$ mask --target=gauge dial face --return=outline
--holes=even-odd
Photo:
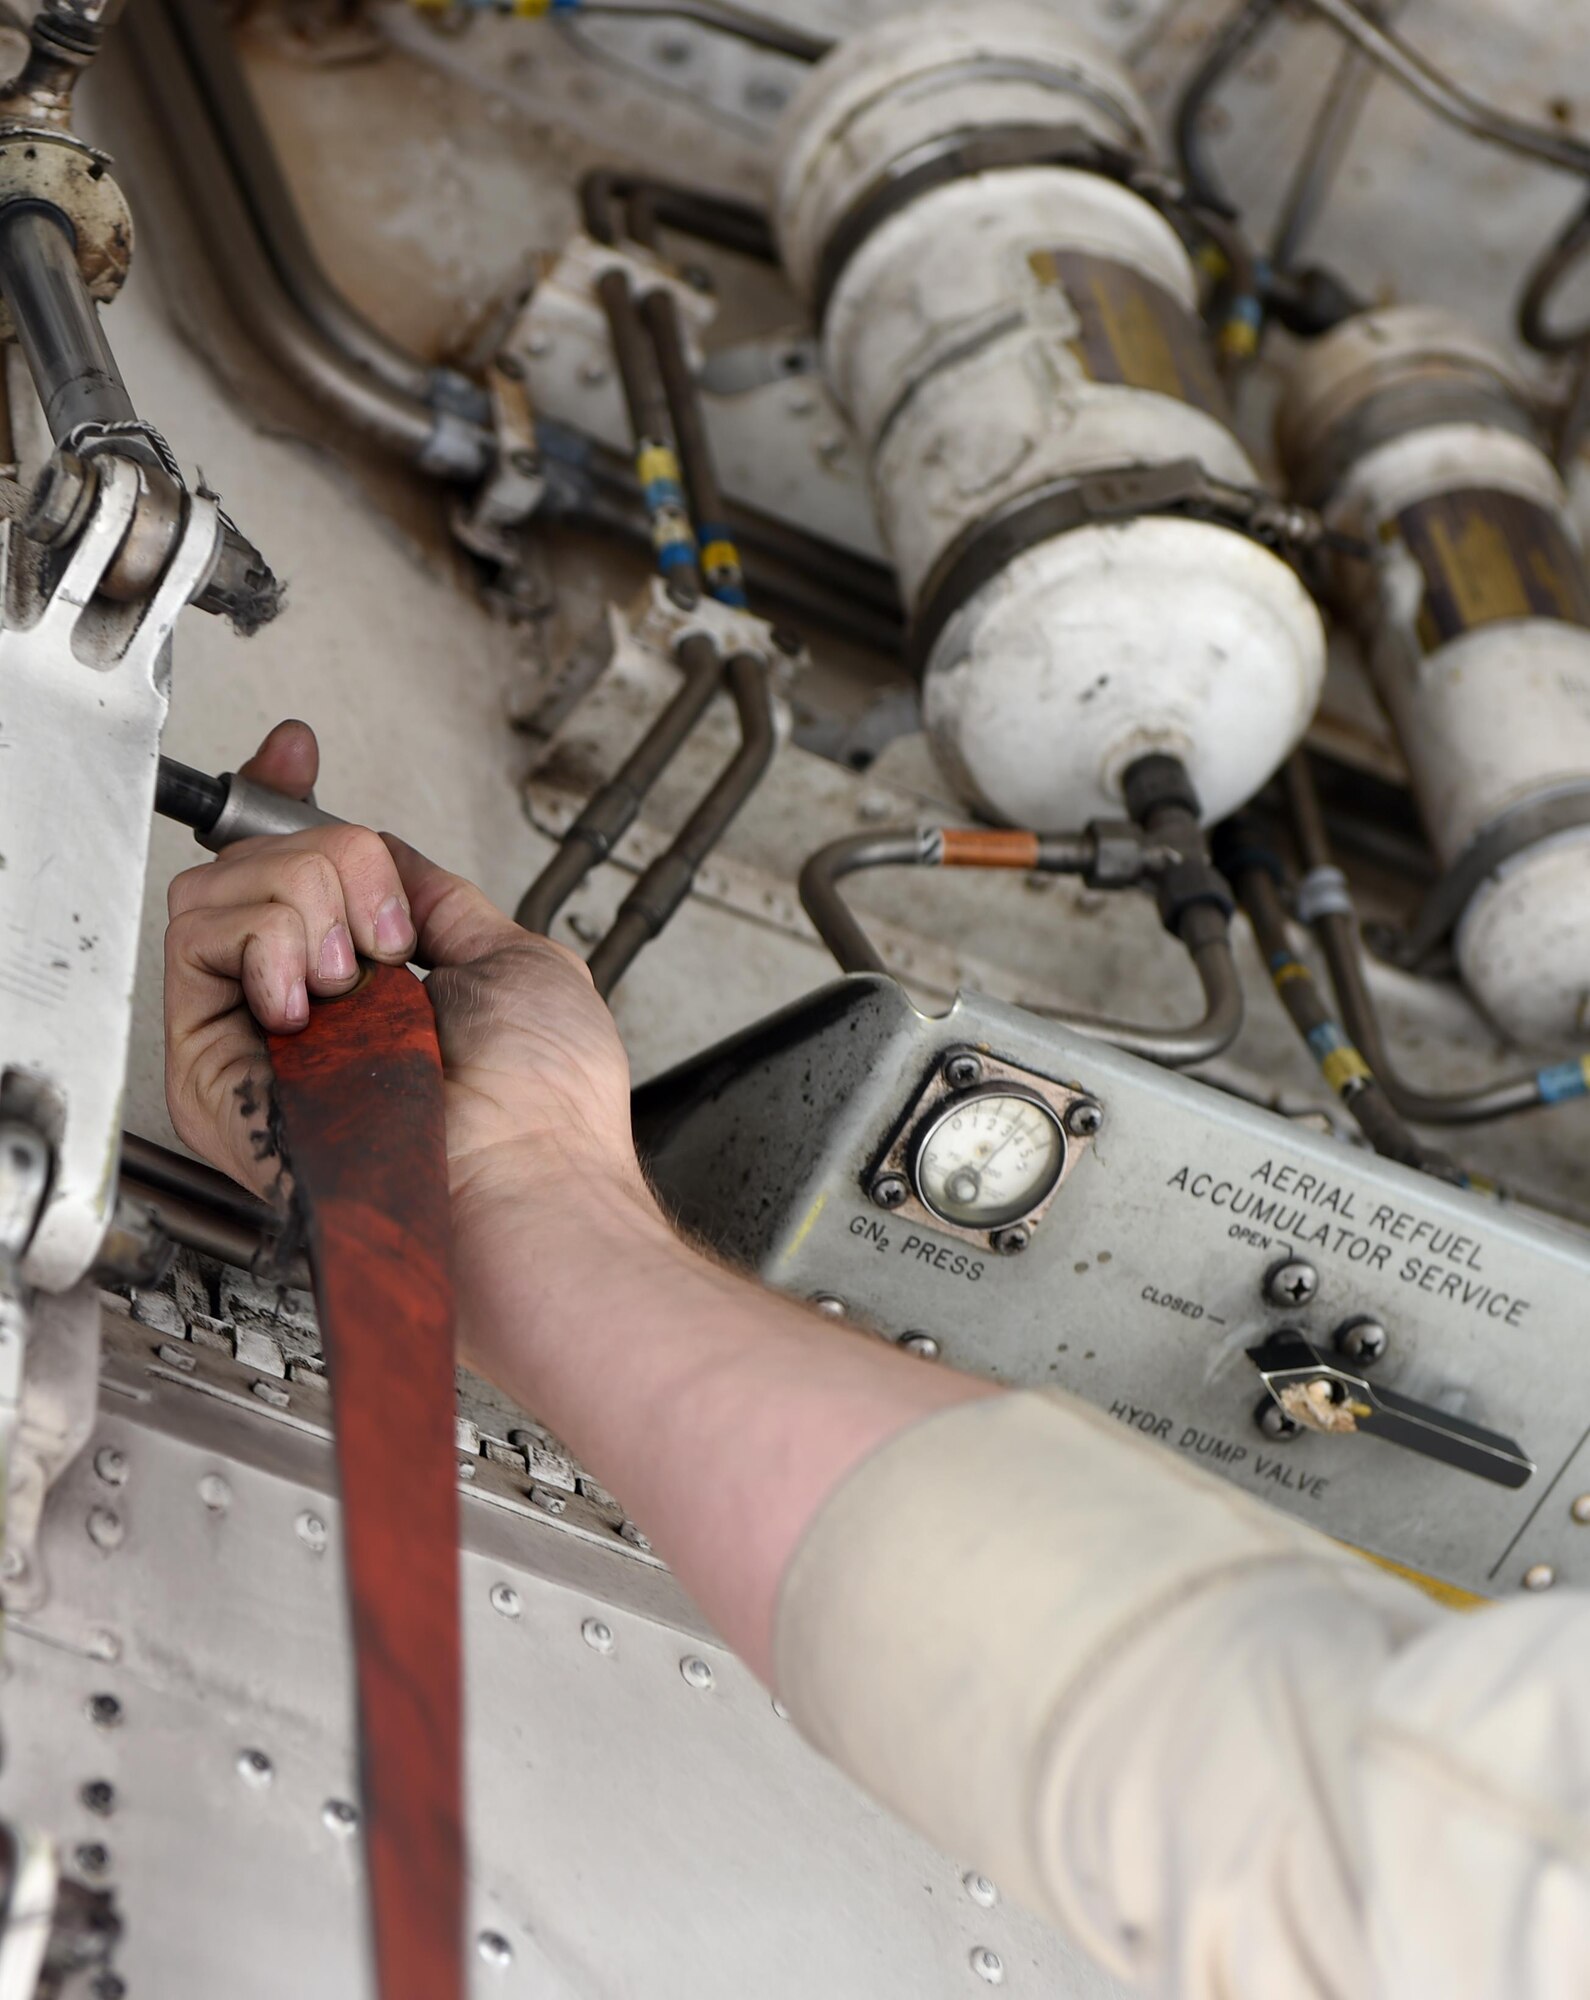
[[[920,1139],[914,1160],[917,1191],[925,1206],[943,1220],[965,1228],[996,1230],[1017,1222],[1047,1198],[1057,1184],[1065,1161],[1065,1140],[1056,1117],[1046,1105],[1029,1095],[995,1086],[961,1096],[940,1109]]]

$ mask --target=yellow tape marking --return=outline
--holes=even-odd
[[[680,468],[674,450],[664,445],[649,445],[639,451],[636,458],[637,475],[643,486],[666,480],[677,484],[680,479]]]
[[[1465,1611],[1486,1607],[1491,1600],[1392,1560],[1347,1543],[1339,1544],[1362,1559],[1414,1585],[1436,1601],[1451,1609]]]
[[[1329,1086],[1339,1092],[1351,1081],[1370,1079],[1371,1073],[1368,1064],[1356,1048],[1346,1045],[1331,1051],[1321,1062],[1322,1073]]]
[[[819,1218],[828,1201],[828,1191],[819,1194],[802,1221],[784,1253],[782,1261],[787,1262],[795,1256],[802,1246]]]

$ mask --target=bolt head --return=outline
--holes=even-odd
[[[902,1335],[897,1343],[903,1350],[924,1360],[933,1361],[941,1357],[941,1345],[937,1338],[925,1331],[911,1331]]]
[[[94,1780],[85,1783],[80,1789],[79,1798],[85,1809],[99,1816],[108,1816],[115,1810],[116,1796],[114,1787],[108,1780]]]
[[[1273,1266],[1265,1276],[1264,1295],[1272,1305],[1291,1308],[1306,1304],[1317,1295],[1319,1281],[1318,1272],[1313,1265],[1300,1258],[1288,1258]]]
[[[492,1586],[489,1595],[491,1606],[500,1615],[509,1619],[518,1619],[522,1612],[522,1600],[517,1590],[505,1582],[498,1582]]]
[[[358,1810],[351,1802],[339,1799],[330,1799],[323,1805],[322,1818],[327,1829],[337,1835],[346,1837],[356,1830],[358,1823]]]
[[[91,1722],[102,1728],[118,1727],[124,1719],[122,1705],[118,1698],[108,1693],[97,1693],[90,1696],[86,1705],[86,1711]]]
[[[944,1066],[944,1079],[952,1088],[963,1089],[978,1083],[983,1076],[983,1064],[976,1055],[962,1053],[949,1057]]]
[[[909,1187],[902,1175],[888,1172],[877,1177],[872,1184],[871,1196],[875,1204],[887,1210],[898,1208],[908,1199]]]
[[[274,1777],[274,1767],[269,1755],[258,1749],[245,1749],[238,1757],[236,1767],[238,1774],[245,1782],[258,1789],[268,1788]]]
[[[1081,1100],[1069,1106],[1064,1119],[1065,1129],[1071,1136],[1086,1139],[1093,1137],[1102,1129],[1104,1118],[1102,1107],[1092,1100]]]
[[[487,1964],[497,1969],[505,1969],[513,1964],[514,1954],[511,1942],[501,1934],[493,1931],[482,1931],[477,1938],[476,1945],[478,1956]]]
[[[1371,1317],[1366,1316],[1346,1323],[1335,1332],[1334,1343],[1339,1353],[1362,1366],[1372,1365],[1384,1355],[1389,1344],[1389,1336],[1384,1325]]]
[[[990,1237],[991,1247],[1001,1255],[1014,1255],[1024,1251],[1030,1241],[1030,1231],[1024,1223],[993,1231]]]
[[[714,1670],[708,1662],[698,1656],[688,1656],[680,1661],[680,1673],[688,1685],[699,1691],[710,1691],[715,1683]]]
[[[813,1296],[812,1303],[817,1311],[826,1317],[835,1318],[844,1318],[847,1310],[845,1302],[834,1294],[821,1293]]]
[[[1553,1586],[1556,1580],[1556,1572],[1550,1563],[1540,1562],[1529,1566],[1524,1573],[1522,1580],[1523,1587],[1528,1591],[1535,1592],[1545,1591]]]
[[[584,1642],[593,1650],[605,1655],[613,1653],[615,1645],[615,1638],[611,1628],[604,1620],[589,1616],[582,1623],[581,1632]]]
[[[1272,1442],[1282,1443],[1294,1441],[1303,1427],[1293,1418],[1271,1396],[1265,1395],[1255,1409],[1255,1422],[1261,1433]]]
[[[85,1842],[76,1847],[74,1857],[77,1866],[82,1873],[92,1876],[104,1875],[110,1865],[110,1855],[108,1849],[100,1842]]]
[[[125,1484],[128,1476],[129,1466],[126,1454],[115,1446],[104,1446],[97,1451],[93,1461],[96,1474],[106,1484],[117,1487]]]
[[[975,1974],[986,1983],[1000,1986],[1004,1981],[1005,1975],[1003,1963],[998,1953],[986,1946],[974,1947],[970,1957],[971,1966]]]

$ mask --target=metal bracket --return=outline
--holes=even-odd
[[[174,555],[147,599],[122,610],[96,594],[130,527],[140,491],[136,467],[115,457],[105,459],[90,519],[51,585],[31,583],[13,524],[7,524],[3,549],[7,625],[0,632],[0,752],[6,752],[7,783],[0,815],[0,985],[6,1016],[0,1075],[22,1114],[44,1134],[54,1156],[50,1197],[21,1267],[26,1281],[49,1291],[65,1291],[92,1266],[112,1211],[133,991],[160,735],[168,704],[171,632],[181,611],[210,572],[222,528],[218,507],[204,495],[191,496]]]

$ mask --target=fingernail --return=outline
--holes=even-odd
[[[408,952],[414,945],[415,935],[410,914],[405,904],[398,897],[390,897],[377,911],[375,921],[375,937],[378,948],[385,953]]]
[[[344,924],[338,923],[327,932],[321,947],[318,965],[319,976],[324,980],[339,981],[353,977],[357,969],[355,953],[350,933]]]
[[[308,1021],[310,1008],[305,980],[297,980],[287,994],[284,1005],[285,1018],[291,1025],[301,1025]]]

